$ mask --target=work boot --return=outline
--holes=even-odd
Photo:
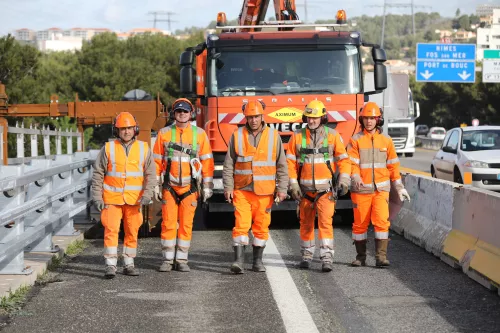
[[[243,274],[244,272],[244,260],[245,246],[241,246],[239,245],[237,246],[233,246],[234,254],[234,261],[231,266],[231,272],[235,273],[236,274]]]
[[[257,246],[253,246],[253,263],[252,270],[255,272],[263,272],[267,271],[262,261],[263,252],[265,247],[264,245],[263,247]]]
[[[176,270],[180,272],[190,272],[190,268],[187,263],[188,262],[181,261],[183,262],[177,262],[176,265]]]
[[[376,261],[376,266],[379,267],[386,267],[390,265],[390,262],[386,259],[387,253],[387,249],[389,240],[387,239],[375,239],[376,249],[376,256],[375,254]]]
[[[168,272],[172,271],[173,266],[173,262],[168,260],[164,260],[161,265],[158,270],[160,271],[158,272]]]
[[[116,267],[111,265],[107,265],[105,269],[105,278],[109,279],[113,279],[116,275]]]
[[[356,248],[357,253],[356,260],[355,260],[350,264],[354,267],[366,266],[366,240],[361,240],[363,241],[355,241],[353,242]]]
[[[309,269],[311,265],[313,258],[314,251],[314,247],[306,248],[301,248],[302,255],[302,259],[299,265],[300,268],[303,269]],[[311,250],[309,251],[308,249],[309,249]]]
[[[124,275],[133,276],[139,276],[139,272],[135,269],[134,265],[128,265],[124,267],[123,272]]]
[[[329,272],[333,270],[333,254],[330,252],[325,252],[321,258],[322,262],[322,271],[325,272]]]

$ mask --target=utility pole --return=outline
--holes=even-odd
[[[296,7],[304,7],[304,20],[302,20],[306,23],[308,23],[308,7],[317,7],[316,4],[329,4],[329,2],[323,1],[313,1],[311,2],[307,0],[303,0],[303,2],[302,4],[296,3]],[[312,6],[311,4],[312,2]]]
[[[414,0],[413,0],[409,3],[388,3],[387,0],[384,0],[384,5],[370,5],[367,7],[383,7],[383,21],[382,25],[381,44],[381,48],[383,48],[384,39],[385,31],[385,26],[386,14],[387,8],[411,8],[413,36],[415,40],[415,37],[416,31],[415,27],[414,8],[427,8],[431,9],[432,7],[431,6],[415,5],[414,4]]]
[[[175,13],[168,11],[151,11],[147,13],[149,14],[147,15],[153,15],[154,19],[149,21],[152,22],[153,22],[153,27],[156,28],[156,23],[159,22],[167,22],[168,24],[168,29],[171,33],[171,23],[174,22],[178,22],[176,21],[171,19],[171,15],[175,15]],[[159,16],[163,16],[167,16],[167,19],[161,19],[157,17]]]

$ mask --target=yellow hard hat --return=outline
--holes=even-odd
[[[318,118],[325,116],[326,116],[326,108],[324,104],[320,101],[316,100],[312,100],[314,101],[309,102],[306,107],[303,114],[305,117]]]
[[[363,117],[380,117],[381,115],[381,110],[379,106],[374,102],[368,102],[362,109],[360,113],[360,116]]]

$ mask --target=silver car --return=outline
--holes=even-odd
[[[500,191],[500,126],[477,126],[475,127],[455,128],[448,131],[444,140],[442,146],[433,159],[431,167],[431,173],[433,177],[447,180],[459,183],[469,183],[471,180],[473,186],[494,191]]]

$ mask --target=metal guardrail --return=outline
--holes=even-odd
[[[88,217],[89,212],[87,208],[91,202],[90,190],[92,173],[91,167],[95,159],[97,151],[91,152],[78,152],[71,155],[57,155],[54,159],[32,160],[30,164],[11,166],[0,166],[0,274],[31,274],[32,270],[24,264],[24,252],[58,252],[58,247],[52,243],[52,236],[64,236],[80,234],[74,228],[74,221],[75,217],[85,211]]]
[[[18,125],[17,122],[15,127],[9,127],[6,129],[0,126],[0,146],[3,146],[3,137],[2,133],[5,131],[9,134],[16,134],[16,158],[9,158],[7,164],[10,165],[26,163],[34,159],[52,159],[57,155],[62,155],[62,138],[66,137],[66,154],[71,155],[73,152],[73,138],[77,137],[77,151],[83,151],[82,133],[72,131],[72,128],[68,131],[54,130],[50,130],[43,125],[41,130],[30,126],[30,128],[24,128],[24,124]],[[25,142],[25,135],[29,135],[30,137],[31,156],[27,157],[25,155],[25,150],[24,146]],[[38,137],[42,135],[43,145],[43,149],[44,155],[40,156],[38,154]],[[56,150],[55,154],[52,154],[50,147],[50,138],[55,136]],[[0,161],[3,157],[3,154],[0,154]]]
[[[441,139],[433,139],[423,136],[417,136],[416,139],[416,145],[422,148],[433,150],[439,150],[443,144],[443,140]]]

